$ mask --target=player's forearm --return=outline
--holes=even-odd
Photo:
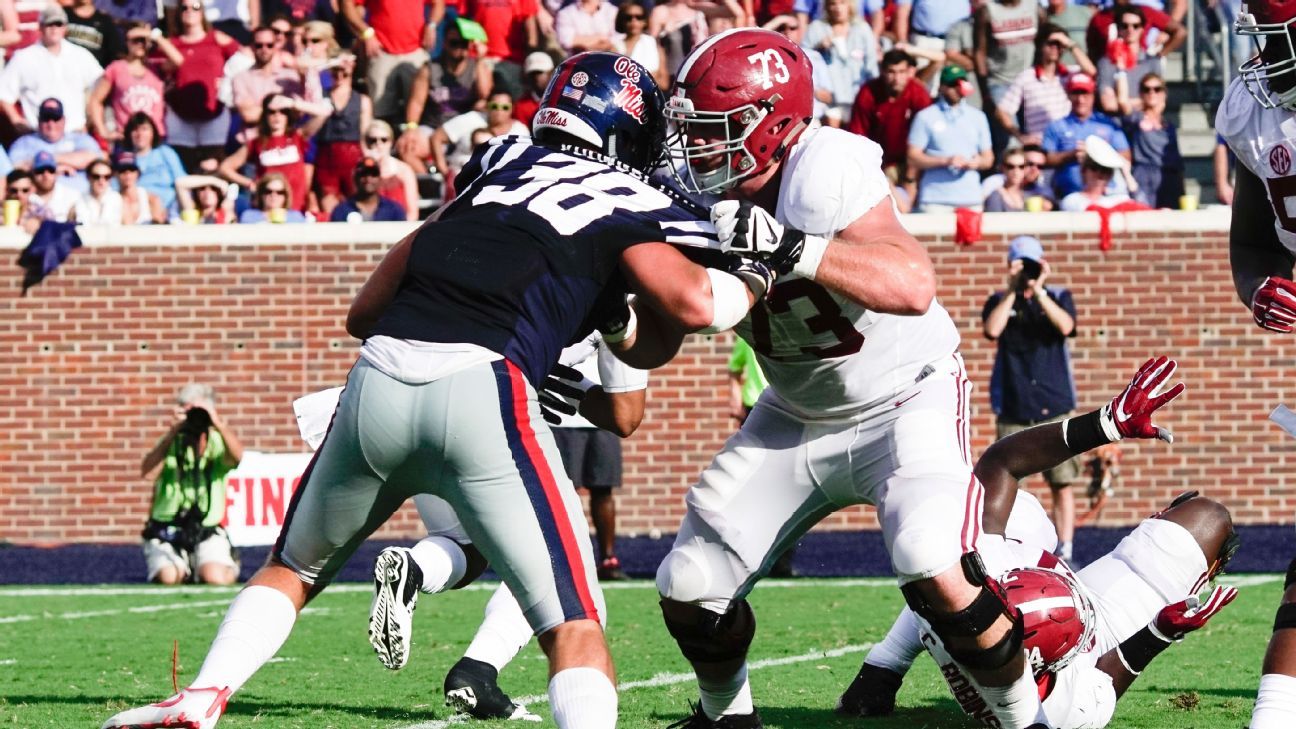
[[[630,366],[640,369],[652,369],[662,366],[671,360],[678,351],[687,332],[652,307],[635,304],[637,324],[634,334],[622,342],[608,345],[619,359]]]
[[[352,336],[358,339],[364,339],[379,319],[382,313],[395,297],[403,278],[414,237],[422,230],[423,226],[407,236],[389,251],[355,297],[349,309],[346,322],[346,331]]]
[[[1073,317],[1047,293],[1047,290],[1041,289],[1036,298],[1039,302],[1042,310],[1053,326],[1064,336],[1070,336],[1074,329],[1075,323]]]
[[[985,489],[985,498],[983,510],[983,528],[989,533],[1003,535],[1015,499],[1019,480],[1053,467],[1075,456],[1063,438],[1060,423],[1048,423],[1014,433],[992,444],[977,462],[973,472]]]
[[[817,282],[852,299],[871,311],[900,315],[922,315],[929,309],[935,297],[934,270],[924,250],[897,236],[876,236],[867,243],[851,243],[836,239],[829,243],[815,276]]]
[[[580,405],[579,413],[597,427],[615,434],[622,438],[627,438],[635,432],[642,421],[647,390],[638,390],[620,393],[608,393],[600,387],[595,387],[587,391]]]
[[[1145,627],[1099,658],[1097,668],[1111,677],[1116,696],[1120,698],[1128,688],[1154,658],[1172,644],[1153,633],[1149,627]]]

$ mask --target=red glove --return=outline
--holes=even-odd
[[[1296,323],[1296,283],[1280,277],[1270,276],[1257,288],[1252,298],[1251,307],[1255,323],[1262,328],[1281,333],[1291,333]]]
[[[1168,643],[1182,640],[1187,633],[1200,629],[1216,614],[1235,599],[1238,593],[1234,587],[1217,586],[1203,603],[1195,594],[1182,601],[1163,607],[1148,628],[1156,635]]]
[[[1173,443],[1172,432],[1151,423],[1151,416],[1155,411],[1181,394],[1186,387],[1183,383],[1178,383],[1166,391],[1158,394],[1160,387],[1173,375],[1177,366],[1175,361],[1163,356],[1147,361],[1122,393],[1101,409],[1100,420],[1103,430],[1111,441],[1126,438],[1159,439]]]

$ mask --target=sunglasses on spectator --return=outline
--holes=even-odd
[[[1145,86],[1140,89],[1141,93],[1162,93],[1166,91],[1165,86],[1161,85],[1155,86]]]
[[[58,20],[45,23],[41,26],[42,28],[47,27],[66,27],[66,22]]]
[[[639,21],[643,21],[647,18],[644,14],[637,13],[635,14],[626,14],[622,17],[627,21],[635,20]]]
[[[147,35],[128,36],[127,42],[133,44],[139,44],[144,45],[148,43],[150,39]]]
[[[282,188],[265,188],[262,193],[264,196],[273,195],[287,195],[286,190]]]
[[[90,173],[88,176],[90,180],[95,181],[102,181],[111,180],[113,176],[112,173]]]
[[[9,193],[13,195],[30,195],[35,189],[29,185],[27,186],[12,186],[8,188]]]
[[[116,168],[116,172],[120,175],[122,174],[133,173],[138,174],[140,171],[138,167],[132,166],[128,166],[126,167],[120,167]]]
[[[512,104],[506,103],[488,103],[487,107],[489,111],[490,110],[495,110],[508,111],[512,109]]]
[[[1004,168],[1007,170],[1022,170],[1027,168],[1029,166],[1025,163],[1013,164],[1009,163],[1005,163]]]
[[[280,36],[284,36],[291,32],[291,28],[286,29],[281,27],[270,26],[271,31]]]
[[[276,46],[276,44],[272,42],[270,43],[254,43],[253,46],[254,49],[274,49]]]
[[[1061,41],[1057,40],[1049,40],[1044,44],[1047,46],[1059,49],[1065,48],[1065,44]]]
[[[1136,29],[1140,29],[1143,27],[1143,23],[1139,22],[1133,23],[1120,22],[1118,25],[1120,29],[1125,30]]]
[[[461,38],[459,39],[449,39],[445,41],[446,46],[450,48],[465,49],[469,47],[469,42]]]
[[[366,145],[373,146],[384,143],[389,143],[392,141],[391,137],[384,136],[380,137],[373,136],[369,136],[365,138]]]
[[[57,172],[54,168],[44,167],[46,168],[34,169],[32,172],[33,175],[38,175],[49,174],[53,175]]]
[[[307,44],[317,44],[326,43],[328,39],[321,37],[308,37],[303,40]]]
[[[203,10],[202,4],[198,3],[190,3],[182,6],[182,10],[188,10],[199,11]]]
[[[281,114],[287,116],[288,114],[288,109],[282,109],[272,108],[267,111],[267,114]]]

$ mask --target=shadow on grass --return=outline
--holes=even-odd
[[[872,717],[868,718],[839,716],[830,709],[818,707],[757,706],[762,722],[768,729],[803,729],[810,726],[819,729],[945,729],[981,726],[951,703],[946,703],[899,707],[893,715],[884,718]],[[683,718],[683,714],[669,715],[658,712],[651,718],[661,721],[663,725]]]

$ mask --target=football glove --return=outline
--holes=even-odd
[[[1236,587],[1216,586],[1204,602],[1195,594],[1184,600],[1162,608],[1156,617],[1148,626],[1152,633],[1168,643],[1182,640],[1187,633],[1200,629],[1216,614],[1237,597]]]
[[[537,395],[543,418],[551,424],[559,424],[562,415],[573,415],[577,413],[581,401],[587,391],[596,384],[574,368],[557,363],[545,380]]]
[[[768,294],[778,276],[771,266],[765,261],[737,256],[729,256],[726,271],[742,280],[754,294],[757,300],[764,298]]]
[[[1175,361],[1163,356],[1147,360],[1123,392],[1100,410],[1100,422],[1103,430],[1110,440],[1115,441],[1124,438],[1157,438],[1169,443],[1173,443],[1173,435],[1169,430],[1151,423],[1151,416],[1155,411],[1181,394],[1186,387],[1184,383],[1178,383],[1165,392],[1157,392],[1173,374],[1177,366]]]
[[[789,274],[800,260],[804,251],[806,236],[804,232],[783,226],[766,210],[747,201],[724,200],[711,207],[711,217],[723,252],[732,253],[741,257],[765,261],[779,275]]]
[[[1296,325],[1296,283],[1280,277],[1270,276],[1256,290],[1252,298],[1251,307],[1255,323],[1262,328],[1279,333],[1291,333]]]
[[[637,328],[637,317],[632,306],[630,296],[619,297],[616,303],[609,306],[604,311],[598,312],[602,319],[596,328],[605,343],[612,344],[621,342],[632,336]]]

